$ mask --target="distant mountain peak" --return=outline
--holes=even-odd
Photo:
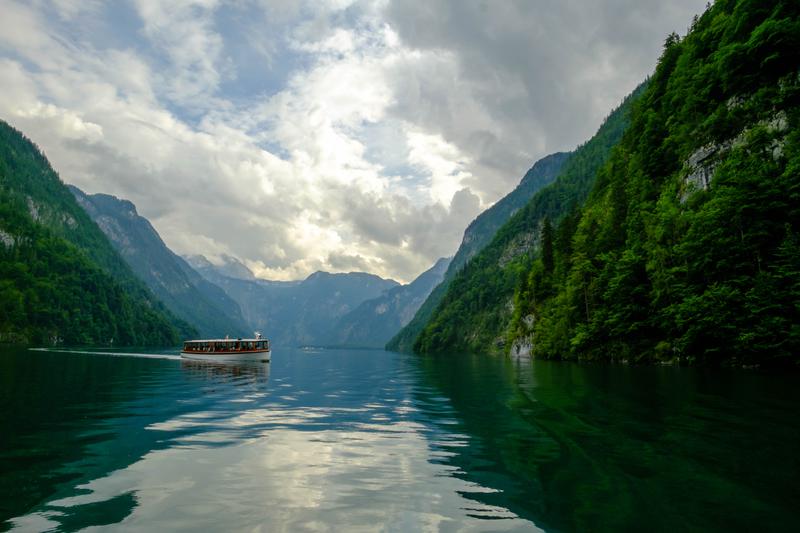
[[[209,268],[214,268],[214,266],[204,255],[198,254],[193,255],[188,255],[182,256],[192,267],[196,269]]]
[[[382,347],[402,327],[408,323],[433,289],[443,278],[452,258],[441,258],[430,268],[421,274],[409,284],[393,286],[375,298],[365,301],[341,318],[333,329],[328,344],[341,346]]]
[[[106,206],[113,206],[115,211],[123,213],[130,218],[139,217],[135,204],[128,200],[119,198],[113,195],[104,193],[99,193],[89,194],[74,185],[67,184],[68,187],[84,209],[90,208],[95,209],[94,204],[98,204]]]
[[[226,254],[219,255],[218,258],[213,257],[210,259],[203,255],[199,254],[187,255],[183,257],[191,266],[200,272],[212,272],[223,277],[250,281],[254,281],[257,279],[253,272],[241,261],[236,257]]]
[[[223,254],[219,257],[223,260],[223,264],[220,268],[231,277],[239,279],[254,280],[257,278],[254,274],[242,261],[235,257],[227,254]]]

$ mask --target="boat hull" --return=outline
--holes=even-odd
[[[222,362],[243,362],[247,361],[252,362],[269,362],[271,359],[271,350],[265,351],[224,352],[189,352],[181,351],[181,357],[185,359],[196,360]]]

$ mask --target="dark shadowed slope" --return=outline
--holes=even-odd
[[[649,362],[666,361],[688,364],[797,366],[800,352],[800,128],[800,3],[793,1],[718,1],[694,22],[685,39],[670,34],[653,77],[635,107],[629,129],[598,174],[593,191],[583,207],[548,230],[531,222],[516,229],[510,224],[500,232],[512,243],[521,234],[541,235],[542,246],[506,268],[497,268],[504,251],[498,239],[496,253],[477,257],[458,278],[417,344],[419,351],[488,348],[498,339],[510,338],[515,350],[531,351],[535,357]]]
[[[105,234],[133,270],[174,314],[196,327],[200,336],[218,338],[227,335],[238,336],[251,334],[244,321],[238,305],[220,288],[208,281],[192,269],[185,260],[173,253],[165,244],[148,220],[139,215],[131,202],[104,194],[87,195],[75,186],[69,187],[80,204]]]
[[[5,122],[0,121],[0,334],[4,340],[38,343],[50,343],[56,340],[69,344],[104,344],[113,342],[118,345],[166,345],[176,343],[181,336],[196,333],[189,325],[173,316],[136,277],[105,236],[84,211],[35,145]]]
[[[459,269],[471,258],[490,242],[496,232],[514,213],[525,205],[536,192],[553,182],[560,172],[563,165],[570,157],[571,153],[556,153],[547,156],[538,161],[528,171],[515,189],[477,217],[466,229],[460,245],[442,281],[431,293],[415,314],[412,320],[390,340],[386,347],[391,350],[410,351],[416,338],[422,330],[444,294],[447,286]]]

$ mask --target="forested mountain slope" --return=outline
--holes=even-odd
[[[58,340],[67,344],[105,344],[111,341],[118,345],[168,345],[177,343],[181,334],[194,334],[194,329],[170,314],[134,275],[100,230],[80,207],[38,148],[20,133],[0,120],[0,332],[3,341],[48,343]]]
[[[674,361],[701,364],[796,365],[800,357],[800,68],[800,3],[793,1],[742,1],[720,0],[694,21],[686,38],[670,35],[652,79],[634,111],[631,126],[598,177],[593,192],[583,208],[542,233],[542,244],[534,260],[521,264],[509,321],[497,321],[484,331],[474,327],[485,312],[512,302],[476,302],[463,321],[454,321],[452,311],[464,301],[452,297],[433,321],[417,347],[423,352],[453,347],[483,350],[486,339],[507,336],[515,350],[530,350],[536,358],[642,361]],[[462,291],[496,282],[464,273]]]
[[[487,246],[456,273],[449,287],[439,287],[441,294],[428,322],[423,325],[425,332],[412,340],[422,343],[414,350],[435,351],[451,348],[488,350],[504,339],[497,331],[503,331],[510,318],[508,307],[528,254],[538,241],[539,229],[546,218],[559,219],[584,202],[590,191],[597,171],[607,160],[613,147],[621,138],[628,124],[632,104],[643,89],[641,85],[615,110],[611,113],[591,139],[576,149],[563,165],[555,182],[537,192],[523,208],[516,212],[498,232]]]
[[[402,351],[410,351],[415,341],[444,295],[450,282],[463,265],[489,243],[497,231],[514,213],[525,205],[536,192],[553,182],[559,174],[564,164],[570,157],[572,153],[556,153],[547,156],[536,162],[528,171],[515,189],[478,216],[466,229],[460,245],[447,270],[441,283],[437,285],[407,325],[391,339],[386,349]]]
[[[221,338],[226,335],[241,336],[253,334],[246,325],[238,305],[223,290],[204,278],[190,267],[185,260],[172,252],[162,240],[148,220],[138,214],[136,208],[131,202],[104,194],[88,195],[76,187],[69,186],[78,202],[100,228],[136,274],[173,313],[196,328],[200,336],[206,338]]]

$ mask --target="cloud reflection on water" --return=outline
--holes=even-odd
[[[129,530],[215,530],[294,531],[302,530],[393,531],[485,530],[490,523],[493,531],[530,530],[536,527],[507,509],[479,502],[479,495],[497,491],[465,478],[464,472],[448,460],[469,444],[470,437],[458,431],[458,423],[443,397],[428,395],[436,411],[444,415],[433,425],[411,398],[415,382],[397,372],[391,377],[366,382],[359,389],[350,373],[327,361],[325,375],[312,379],[287,372],[293,365],[283,366],[270,382],[271,365],[226,366],[182,362],[173,386],[197,391],[183,396],[184,410],[146,424],[141,431],[163,434],[164,447],[147,451],[136,461],[78,484],[65,496],[51,501],[35,512],[12,520],[16,528],[40,530],[63,527],[67,517],[83,515],[87,508],[128,497],[128,507],[114,526]]]
[[[202,525],[205,530],[261,529],[271,531],[328,530],[338,527],[349,531],[370,531],[384,529],[433,531],[442,529],[483,530],[487,524],[479,518],[502,518],[513,519],[492,523],[495,530],[532,529],[532,525],[507,510],[478,503],[467,495],[493,491],[457,477],[458,469],[430,458],[442,459],[442,452],[433,454],[419,424],[405,420],[388,426],[364,425],[362,430],[335,430],[311,431],[282,426],[310,423],[328,414],[310,412],[305,414],[290,410],[273,411],[269,407],[243,413],[230,423],[235,426],[251,420],[275,426],[253,440],[222,447],[211,445],[169,448],[148,454],[136,463],[79,487],[88,493],[50,502],[50,508],[68,508],[109,500],[132,490],[138,504],[119,526],[135,530],[178,530]],[[212,443],[225,441],[230,436],[213,428],[203,432],[203,416],[193,420],[197,432],[182,439],[183,443],[199,442]],[[186,417],[164,423],[172,429],[188,424]],[[26,521],[17,521],[15,525],[25,527]]]

